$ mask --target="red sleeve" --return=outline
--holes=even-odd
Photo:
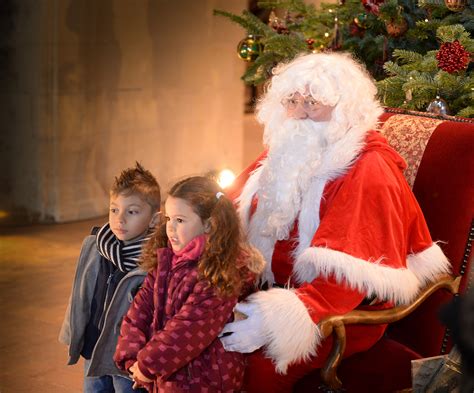
[[[223,298],[216,295],[215,290],[211,288],[204,282],[198,282],[184,304],[176,315],[167,322],[162,330],[156,332],[143,349],[138,354],[138,365],[142,373],[150,379],[160,376],[165,378],[172,374],[195,358],[214,341],[230,318],[237,300],[233,298]]]
[[[153,292],[155,280],[156,270],[148,274],[143,283],[142,287],[138,292],[130,308],[122,321],[119,338],[114,356],[114,361],[119,369],[126,371],[136,362],[138,353],[146,344],[149,338],[153,316],[154,305],[153,302]]]
[[[364,299],[366,295],[343,284],[337,283],[332,276],[328,279],[320,278],[315,279],[312,283],[307,283],[296,289],[296,294],[305,305],[314,323],[318,323],[326,317],[333,315],[342,315],[356,308]]]

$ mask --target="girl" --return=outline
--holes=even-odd
[[[149,392],[235,392],[241,388],[244,369],[243,354],[225,351],[218,337],[225,324],[233,319],[233,309],[239,299],[250,293],[263,267],[263,260],[259,254],[243,242],[238,217],[231,200],[227,199],[214,181],[204,177],[190,177],[174,185],[170,191],[165,206],[166,214],[155,235],[145,247],[142,258],[142,267],[149,272],[143,285],[123,321],[114,359],[119,368],[131,373],[137,386],[145,386]]]

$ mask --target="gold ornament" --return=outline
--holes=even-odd
[[[398,37],[402,35],[407,31],[408,27],[407,21],[404,18],[400,23],[396,23],[395,21],[390,22],[386,22],[386,29],[388,34],[393,37]]]
[[[444,0],[444,2],[446,6],[450,11],[457,12],[464,10],[465,6],[466,8],[467,0]]]
[[[252,35],[248,35],[248,36],[240,41],[237,47],[237,53],[240,59],[249,62],[255,61],[262,52],[263,50],[263,45],[257,37]]]

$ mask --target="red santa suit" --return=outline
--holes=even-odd
[[[295,220],[288,239],[270,241],[261,233],[258,221],[264,221],[266,217],[258,216],[258,194],[260,177],[267,162],[265,153],[239,176],[230,195],[238,200],[240,214],[250,240],[261,251],[268,263],[267,276],[269,281],[284,288],[274,288],[254,294],[249,299],[263,315],[263,321],[267,342],[263,349],[250,355],[247,379],[249,391],[281,391],[312,369],[321,367],[329,351],[330,339],[322,341],[317,322],[330,315],[346,313],[358,307],[367,299],[374,300],[377,308],[410,302],[422,286],[439,274],[449,272],[449,263],[440,248],[432,240],[420,208],[402,174],[406,163],[375,130],[343,138],[328,149],[318,170],[301,199],[301,208]],[[385,326],[354,326],[347,328],[346,355],[366,350],[382,336]]]

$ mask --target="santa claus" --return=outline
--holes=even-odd
[[[321,367],[329,351],[330,343],[321,339],[318,322],[329,315],[342,314],[359,307],[382,308],[410,302],[422,286],[438,275],[449,271],[449,263],[438,245],[433,243],[421,211],[403,175],[404,161],[375,129],[382,110],[376,98],[376,87],[365,69],[348,55],[340,53],[304,55],[277,68],[265,95],[258,105],[258,119],[264,126],[264,141],[267,151],[238,178],[230,194],[236,198],[241,218],[250,242],[260,250],[267,263],[263,279],[270,289],[255,293],[237,306],[237,310],[245,314],[246,318],[227,325],[221,340],[227,350],[251,353],[248,358],[247,392],[290,391],[295,381],[313,369]],[[383,334],[385,326],[355,326],[348,327],[346,355],[365,350],[372,346]]]

